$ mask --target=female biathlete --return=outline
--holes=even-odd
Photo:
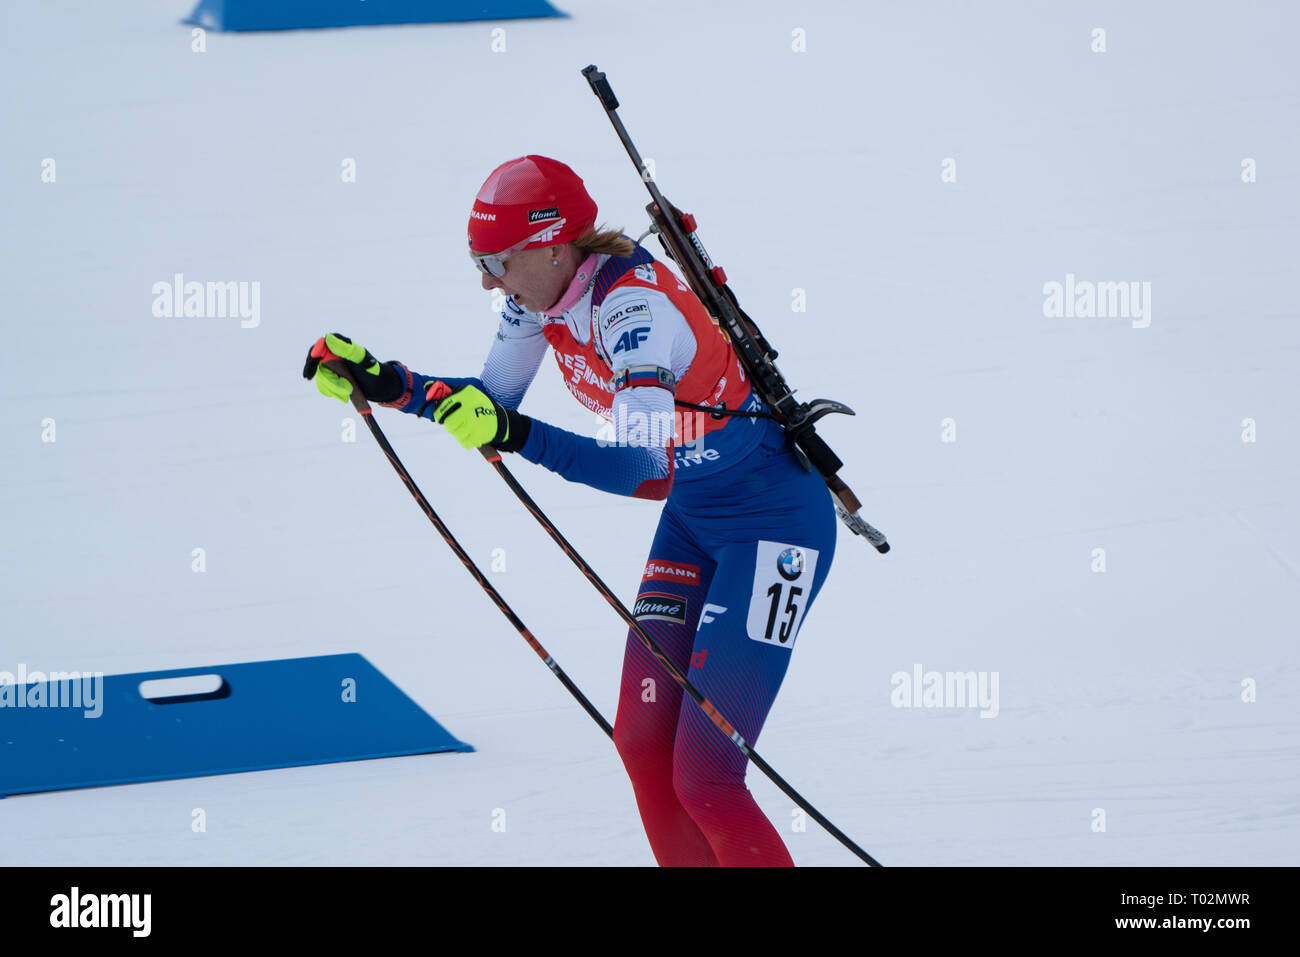
[[[752,745],[756,741],[786,672],[799,628],[830,570],[835,540],[835,514],[825,483],[798,463],[780,426],[769,417],[675,412],[675,403],[765,413],[726,335],[677,275],[617,230],[595,228],[597,206],[568,165],[531,154],[503,164],[490,174],[473,204],[468,226],[469,252],[482,273],[482,287],[505,293],[501,322],[479,378],[447,378],[417,373],[398,361],[382,362],[343,335],[326,335],[313,346],[304,372],[324,394],[347,400],[353,385],[321,364],[332,357],[344,360],[368,400],[440,422],[466,449],[489,444],[586,485],[611,493],[666,501],[645,567],[634,614],[672,660]],[[654,855],[660,865],[793,865],[787,848],[744,784],[747,761],[629,631],[614,733]],[[516,411],[549,348],[573,397],[611,422],[613,439],[575,435]]]

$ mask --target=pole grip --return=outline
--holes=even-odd
[[[360,387],[345,364],[340,360],[327,360],[322,363],[329,370],[352,384],[352,389],[350,397],[352,403],[358,412],[364,415],[371,415],[371,408]]]

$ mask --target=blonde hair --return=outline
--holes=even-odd
[[[632,240],[623,235],[621,228],[613,228],[605,227],[597,228],[593,225],[574,241],[573,245],[585,253],[605,254],[616,257],[626,257],[632,255],[636,246]]]

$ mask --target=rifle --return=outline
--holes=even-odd
[[[847,405],[827,398],[799,403],[775,363],[777,354],[750,316],[745,313],[727,282],[725,271],[711,260],[698,235],[695,216],[683,213],[664,198],[616,112],[620,105],[604,73],[591,64],[581,71],[602,105],[653,199],[645,208],[651,219],[650,231],[656,233],[667,255],[683,271],[685,280],[710,314],[729,335],[734,350],[758,393],[772,411],[772,416],[783,426],[796,454],[807,467],[816,468],[832,493],[837,514],[854,535],[861,535],[883,555],[891,549],[885,536],[859,516],[860,501],[838,473],[844,464],[815,431],[815,422],[829,413],[856,414]]]

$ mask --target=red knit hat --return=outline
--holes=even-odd
[[[534,237],[524,248],[570,243],[595,223],[598,207],[586,191],[582,181],[567,165],[543,156],[527,155],[509,161],[496,168],[482,186],[472,207],[468,228],[469,247],[476,254],[501,252]],[[548,224],[559,227],[548,231]]]

